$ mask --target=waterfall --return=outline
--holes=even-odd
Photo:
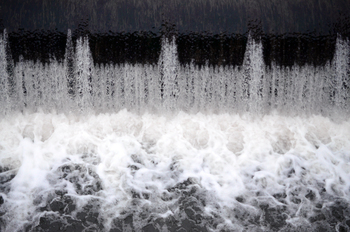
[[[263,101],[267,102],[270,100],[266,99],[269,95],[265,94],[266,90],[266,85],[263,84],[267,77],[264,75],[265,67],[263,59],[263,48],[261,42],[257,42],[253,40],[249,33],[248,38],[247,47],[244,58],[242,70],[243,72],[243,81],[242,86],[243,92],[242,101],[248,106],[248,110],[254,113],[259,112],[267,108]]]
[[[159,86],[161,90],[161,96],[163,100],[163,105],[164,109],[172,111],[177,109],[177,102],[179,94],[179,73],[178,73],[180,65],[179,65],[177,53],[177,48],[175,42],[175,37],[173,37],[170,42],[168,38],[163,38],[162,42],[162,46],[161,53],[159,59],[158,66],[160,74],[160,82]]]
[[[9,53],[8,36],[6,29],[5,29],[3,33],[0,37],[0,103],[2,106],[2,111],[5,112],[11,111],[11,96],[13,95],[11,77],[12,71],[10,66],[12,62],[11,58]]]
[[[8,101],[8,74],[6,69],[7,65],[6,55],[7,37],[6,31],[5,30],[2,36],[0,36],[0,101],[3,107],[2,107],[5,112],[7,111]]]
[[[329,116],[343,114],[349,111],[349,40],[338,37],[336,43],[336,49],[334,59],[324,66],[316,67],[307,64],[303,66],[281,67],[273,63],[268,67],[264,64],[262,43],[254,40],[249,34],[243,63],[241,67],[215,67],[207,65],[200,67],[193,64],[183,66],[179,63],[175,38],[162,38],[159,60],[157,65],[142,64],[102,65],[94,65],[87,37],[77,39],[74,48],[70,29],[67,38],[65,59],[63,63],[52,59],[48,64],[20,59],[14,67],[9,53],[6,30],[0,40],[1,106],[1,114],[8,114],[19,111],[35,112],[40,109],[46,112],[117,112],[125,108],[137,112],[177,112],[182,111],[195,113],[200,112],[210,112],[214,113],[223,112],[250,112],[254,114],[267,114],[275,110],[282,114],[301,115],[320,114]]]
[[[24,59],[22,55],[17,62],[13,62],[6,30],[0,37],[0,230],[5,232],[34,231],[100,231],[104,232],[127,231],[344,231],[350,230],[350,119],[350,40],[337,36],[334,58],[322,66],[302,65],[282,66],[273,61],[265,64],[263,43],[249,34],[242,65],[230,66],[196,65],[193,61],[183,66],[180,62],[176,37],[162,37],[158,64],[94,64],[91,42],[87,36],[74,39],[69,29],[67,37],[64,60],[52,58],[46,63]]]
[[[333,65],[334,73],[331,79],[331,84],[333,87],[334,97],[333,95],[335,108],[345,110],[349,112],[350,106],[350,90],[349,92],[350,86],[350,46],[348,38],[344,40],[338,35],[336,43],[336,50],[333,61]]]

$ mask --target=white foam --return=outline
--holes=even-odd
[[[99,199],[101,215],[106,219],[118,215],[132,207],[134,193],[140,194],[140,203],[135,209],[151,208],[154,215],[163,216],[180,211],[176,199],[165,201],[160,198],[166,194],[170,194],[169,189],[190,178],[192,185],[200,189],[206,202],[205,211],[209,214],[215,212],[233,223],[229,210],[239,205],[253,214],[257,210],[254,201],[266,201],[273,205],[283,204],[273,199],[272,195],[283,192],[287,193],[286,204],[289,211],[297,213],[301,210],[300,205],[293,204],[291,192],[299,191],[305,210],[314,206],[305,196],[308,189],[314,190],[318,201],[325,201],[336,198],[350,199],[350,121],[334,122],[322,116],[298,117],[288,117],[275,114],[256,118],[247,114],[237,115],[224,114],[220,115],[189,114],[181,112],[170,117],[148,114],[138,115],[124,110],[114,114],[87,115],[83,116],[44,113],[22,114],[3,118],[0,123],[0,164],[13,170],[17,173],[10,183],[9,192],[2,194],[6,202],[0,207],[6,211],[7,231],[17,230],[27,221],[31,221],[39,217],[38,206],[50,198],[56,190],[64,190],[76,200],[76,204],[82,206],[92,199]],[[91,195],[80,193],[71,181],[62,177],[62,167],[70,165],[79,178],[83,189],[100,180],[102,189]],[[324,185],[326,193],[321,196],[319,185]],[[236,197],[244,197],[243,203],[237,202]],[[74,165],[79,165],[84,168],[74,169]],[[89,170],[98,175],[91,174]]]

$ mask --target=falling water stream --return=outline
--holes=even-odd
[[[0,40],[0,231],[229,231],[350,231],[350,47],[349,40],[338,36],[333,60],[322,66],[307,65],[287,67],[264,63],[262,43],[249,36],[243,64],[239,66],[179,65],[175,38],[163,38],[158,64],[94,64],[87,37],[78,38],[74,47],[70,31],[68,35],[65,59],[61,62],[53,59],[45,64],[21,58],[14,64],[8,51],[6,30]]]

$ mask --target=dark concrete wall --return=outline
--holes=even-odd
[[[9,33],[9,40],[13,57],[16,62],[21,54],[26,59],[48,62],[53,57],[60,60],[64,57],[67,30],[71,29],[73,33],[73,41],[80,36],[88,36],[93,57],[96,63],[157,63],[160,47],[160,38],[164,35],[176,35],[180,62],[184,64],[193,61],[197,64],[201,65],[207,62],[212,65],[238,65],[242,63],[246,44],[248,30],[255,39],[261,39],[264,47],[264,60],[268,64],[274,61],[282,65],[305,64],[323,65],[333,57],[335,42],[337,34],[350,38],[350,0],[203,0],[43,0],[0,0],[0,30],[6,28]]]
[[[201,32],[205,31],[213,33],[245,33],[248,29],[250,24],[259,24],[264,33],[304,33],[313,32],[324,34],[336,31],[349,34],[350,2],[349,0],[253,0],[171,0],[75,0],[0,0],[0,9],[1,27],[6,28],[10,31],[14,31],[20,28],[27,30],[56,30],[65,32],[69,29],[75,30],[79,28],[85,28],[93,33],[120,32],[149,31],[158,32],[163,20],[172,21],[180,32]]]

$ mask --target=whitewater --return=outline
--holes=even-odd
[[[175,39],[164,39],[158,65],[93,65],[87,38],[78,38],[75,48],[68,32],[66,57],[63,62],[52,60],[50,64],[21,60],[14,65],[7,51],[6,31],[0,41],[1,80],[0,87],[0,231],[308,231],[345,231],[350,228],[350,141],[349,40],[338,37],[334,59],[322,67],[306,66],[280,67],[274,64],[270,67],[265,66],[262,55],[262,45],[249,36],[245,58],[242,67],[198,67],[193,64],[182,66],[178,63]]]

